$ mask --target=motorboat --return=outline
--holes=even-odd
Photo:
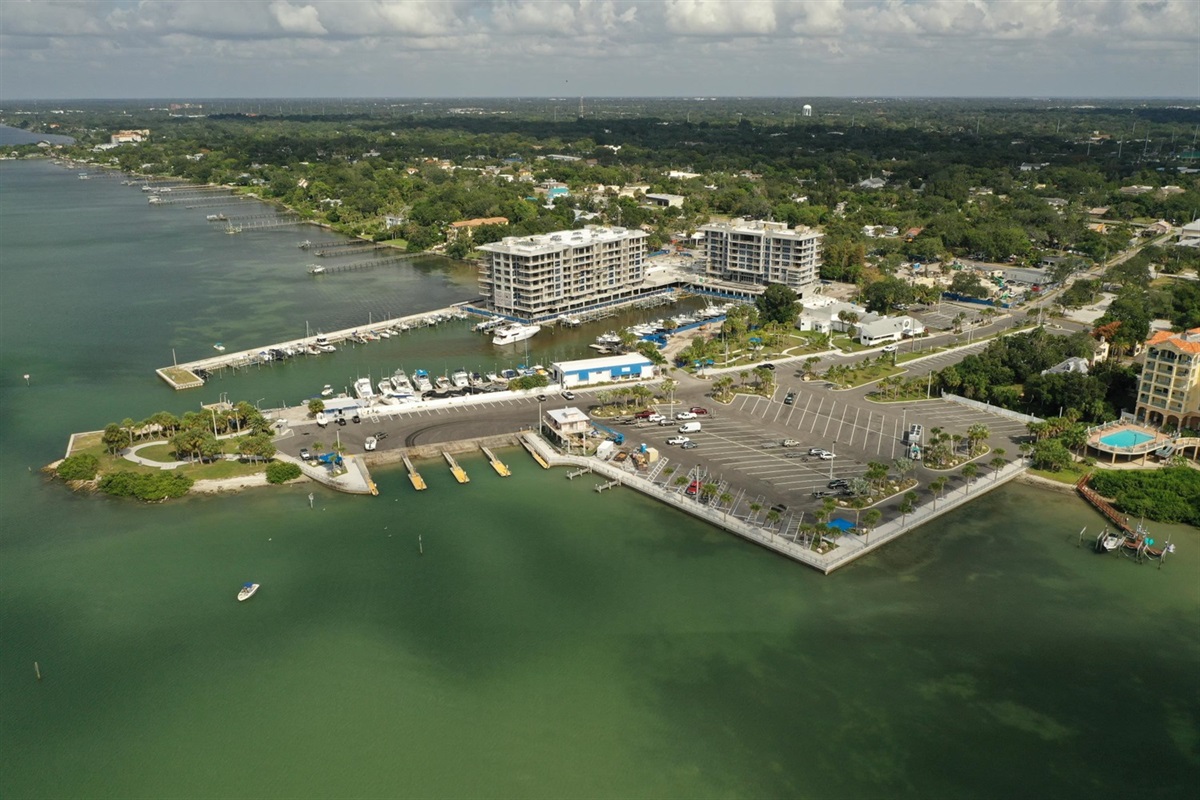
[[[387,397],[395,392],[395,388],[391,379],[389,378],[385,378],[378,382],[377,387],[381,396]]]
[[[413,384],[409,379],[406,372],[402,369],[397,369],[391,379],[393,386],[397,393],[406,394],[412,394],[415,390]]]
[[[317,264],[309,265],[308,272],[312,275],[320,275],[325,273],[325,267],[321,265]]]
[[[462,389],[467,389],[470,385],[469,375],[465,370],[461,369],[452,373],[450,377],[451,382],[455,388]]]
[[[356,380],[353,387],[355,395],[361,400],[367,402],[375,398],[376,394],[371,384],[371,379],[368,377]]]
[[[1111,552],[1117,550],[1125,540],[1125,536],[1119,532],[1106,530],[1097,543],[1097,552]]]
[[[443,392],[447,391],[452,388],[452,384],[448,376],[444,375],[440,375],[435,378],[434,384],[436,390]]]
[[[377,446],[377,438],[374,436],[367,436],[364,442],[364,450],[369,451],[374,451]]]
[[[227,348],[221,343],[219,342],[213,345],[215,350],[223,352]]]
[[[333,395],[334,391],[331,385],[326,384],[322,389],[320,393],[321,397],[330,397]]]
[[[532,337],[542,330],[539,325],[525,325],[514,323],[496,329],[492,341],[494,345],[502,346],[526,340]]]
[[[414,372],[412,382],[417,393],[430,393],[433,389],[433,385],[426,370],[419,369]]]
[[[614,331],[610,331],[597,337],[596,337],[595,343],[603,346],[613,346],[621,344],[621,336]]]
[[[329,422],[329,417],[323,412],[318,412],[315,416],[316,423],[322,428],[327,426]]]
[[[258,583],[246,583],[239,592],[237,598],[239,602],[244,601],[252,597],[256,593],[260,586]]]

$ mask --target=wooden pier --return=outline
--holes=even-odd
[[[402,458],[408,473],[409,479],[415,490],[420,491],[427,489],[427,485],[421,475],[415,468],[408,456],[404,455]]]
[[[1101,496],[1086,485],[1090,474],[1082,477],[1076,484],[1076,488],[1080,495],[1098,510],[1124,533],[1131,534],[1136,531],[1129,524],[1126,516],[1119,512]]]
[[[452,474],[459,484],[469,483],[469,477],[465,471],[448,452],[443,452],[443,456],[450,468]]]
[[[389,249],[386,245],[382,245],[373,243],[357,243],[355,247],[333,248],[327,248],[313,251],[313,255],[320,258],[343,256]]]
[[[388,264],[401,262],[410,260],[422,254],[400,253],[397,254],[339,265],[323,266],[323,272],[319,273],[325,275],[369,269]]]
[[[596,493],[601,493],[606,490],[622,485],[621,480],[614,479],[602,484],[596,484],[595,489]]]
[[[573,480],[574,478],[589,474],[593,471],[590,466],[588,467],[582,467],[568,472],[566,476],[568,480]]]
[[[511,470],[493,454],[491,450],[485,446],[480,447],[494,470],[502,477],[507,477],[511,476]]]

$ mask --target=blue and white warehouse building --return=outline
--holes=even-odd
[[[653,362],[639,353],[635,353],[590,359],[551,363],[551,380],[563,388],[567,388],[606,383],[653,380],[658,374]]]

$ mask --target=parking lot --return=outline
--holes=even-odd
[[[1017,457],[1016,439],[1028,433],[1023,423],[940,399],[912,403],[874,404],[853,393],[834,392],[812,384],[779,387],[773,398],[740,394],[728,406],[709,404],[712,414],[700,418],[703,430],[686,435],[699,446],[689,451],[665,442],[677,433],[677,426],[644,425],[620,427],[629,444],[655,446],[674,469],[655,471],[655,481],[683,492],[693,479],[717,484],[720,492],[733,496],[731,513],[744,515],[750,502],[762,506],[762,513],[776,505],[791,513],[819,508],[821,501],[812,492],[825,490],[830,480],[862,477],[872,460],[889,464],[908,453],[902,435],[909,425],[922,424],[926,432],[936,426],[950,433],[964,434],[974,424],[985,424],[990,432],[989,445],[1005,449],[1008,460]],[[836,454],[830,462],[809,455],[810,448],[822,448]],[[919,467],[915,475],[924,485],[936,474]],[[782,402],[790,389],[796,393],[792,405]],[[783,447],[784,440],[795,440],[797,446]],[[677,482],[678,475],[687,475],[687,484]]]

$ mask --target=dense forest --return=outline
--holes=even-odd
[[[825,231],[825,277],[862,282],[912,260],[931,261],[955,256],[1036,263],[1043,254],[1070,251],[1097,261],[1126,247],[1138,224],[1163,219],[1178,225],[1200,216],[1197,139],[1200,111],[1161,104],[1114,106],[1025,101],[821,100],[812,116],[803,116],[802,101],[790,99],[661,100],[589,99],[581,117],[570,100],[456,101],[209,101],[173,110],[92,103],[73,109],[5,108],[2,121],[25,129],[75,136],[67,155],[140,172],[239,186],[355,235],[402,239],[416,250],[445,244],[449,222],[480,217],[505,217],[510,223],[475,231],[474,242],[583,225],[589,218],[648,228],[657,247],[716,216],[742,216],[821,226]],[[643,192],[684,195],[682,208],[647,208],[638,192],[618,197],[618,187],[644,187]],[[150,140],[95,152],[117,129],[150,129]],[[543,180],[566,183],[571,195],[548,202],[533,190]],[[869,236],[864,226],[889,226],[914,235]],[[459,256],[470,251],[469,241],[449,244]],[[1102,227],[1090,211],[1107,207]],[[388,229],[385,215],[403,222]]]

